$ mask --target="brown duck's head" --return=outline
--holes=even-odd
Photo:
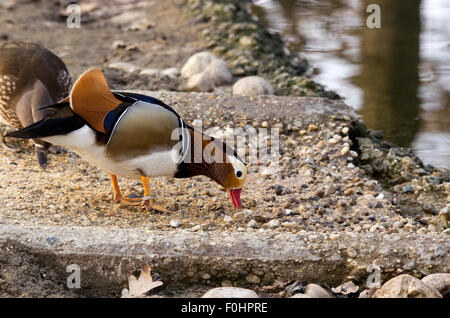
[[[223,142],[195,131],[191,131],[192,140],[191,145],[194,149],[191,152],[191,163],[185,165],[187,176],[200,175],[204,175],[210,178],[216,182],[226,190],[231,200],[234,207],[238,209],[242,208],[240,197],[242,189],[245,184],[247,176],[247,166],[239,157],[233,149]],[[201,157],[201,162],[198,161]],[[199,153],[200,149],[202,153]]]

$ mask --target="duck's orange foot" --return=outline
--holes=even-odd
[[[114,195],[114,201],[116,204],[123,203],[130,205],[139,205],[142,201],[142,195],[141,197],[138,193],[131,191],[126,194],[122,196],[120,193]]]
[[[165,208],[161,207],[157,205],[155,205],[150,201],[152,200],[146,200],[141,203],[141,207],[147,211],[155,210],[156,211],[163,213],[168,213],[173,212]]]

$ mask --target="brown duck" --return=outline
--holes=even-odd
[[[38,44],[19,41],[9,41],[0,45],[0,122],[14,128],[20,128],[28,126],[48,116],[51,112],[47,109],[41,109],[42,106],[55,104],[69,94],[71,85],[71,77],[63,61],[51,52]],[[39,163],[43,168],[47,162],[47,150],[51,144],[38,138],[33,138]]]

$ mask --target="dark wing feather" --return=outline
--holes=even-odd
[[[54,111],[48,117],[22,129],[11,132],[5,136],[24,139],[36,138],[40,138],[58,135],[62,135],[67,134],[82,127],[87,124],[82,118],[74,113],[71,109],[69,103],[62,103],[60,104],[52,105]],[[53,109],[49,105],[48,109]]]

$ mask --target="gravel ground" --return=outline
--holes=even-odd
[[[148,229],[169,229],[176,227],[207,231],[221,229],[247,230],[256,231],[261,228],[268,228],[284,231],[295,232],[301,230],[326,232],[343,231],[399,233],[407,232],[436,233],[444,231],[444,224],[437,214],[443,208],[448,197],[448,183],[438,185],[443,195],[433,205],[428,212],[408,210],[409,206],[419,205],[437,195],[423,191],[416,193],[406,185],[402,186],[400,193],[385,190],[379,182],[353,163],[358,156],[357,152],[350,150],[353,144],[348,135],[351,125],[353,112],[344,104],[323,99],[263,96],[258,98],[234,97],[226,95],[146,92],[160,98],[172,106],[190,123],[194,119],[203,119],[205,128],[218,125],[223,128],[236,124],[246,127],[280,127],[280,164],[269,161],[251,165],[248,183],[242,194],[244,210],[237,212],[233,210],[226,194],[204,177],[181,180],[161,178],[153,179],[152,187],[156,203],[167,207],[175,212],[171,214],[144,213],[137,207],[113,204],[111,187],[107,173],[90,166],[71,152],[50,156],[51,163],[44,172],[36,165],[34,156],[30,150],[20,154],[2,152],[0,183],[2,188],[0,198],[3,204],[0,209],[3,218],[14,222],[38,219],[47,224],[64,224],[71,223],[86,226],[112,226]],[[140,184],[133,180],[119,180],[123,189],[143,193]]]

